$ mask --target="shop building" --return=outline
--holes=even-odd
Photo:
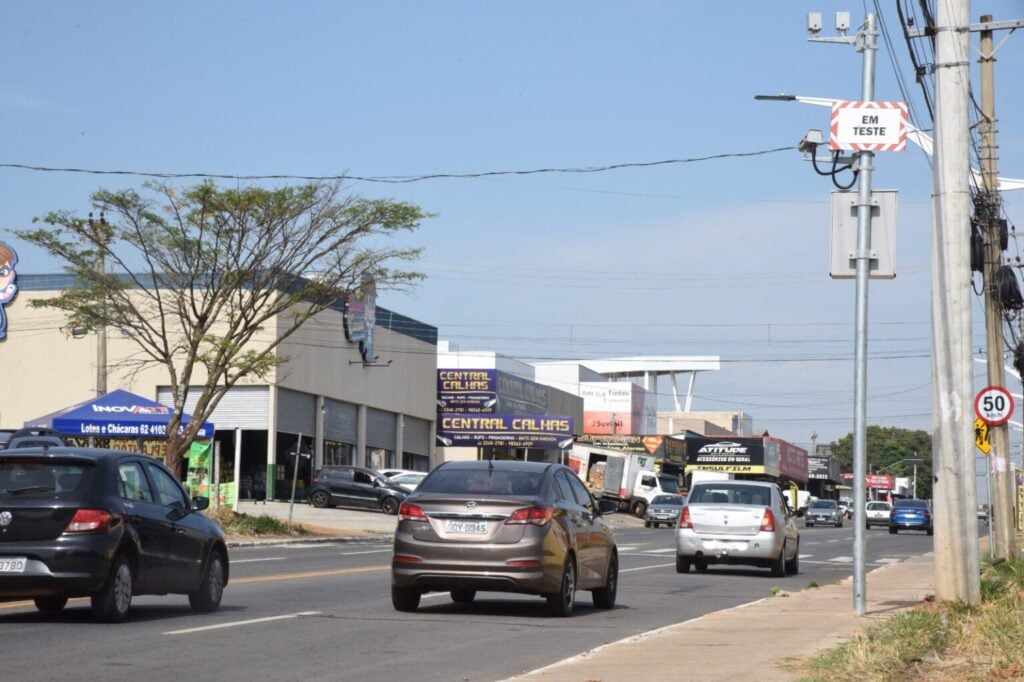
[[[242,497],[264,490],[269,497],[283,498],[290,494],[294,460],[299,459],[298,488],[300,498],[308,487],[312,471],[325,464],[347,464],[427,470],[438,461],[435,443],[437,330],[433,327],[371,303],[359,306],[361,314],[356,326],[347,302],[323,311],[282,343],[275,352],[284,361],[265,377],[231,388],[208,418],[217,427],[214,435],[220,481],[238,481]],[[0,382],[0,428],[17,428],[29,421],[96,396],[98,335],[77,335],[67,328],[62,311],[30,307],[33,300],[49,297],[75,285],[68,275],[18,275],[19,296],[6,306],[7,336],[0,346],[0,371],[7,380]],[[107,390],[122,389],[171,405],[171,390],[163,367],[137,367],[138,347],[129,339],[107,330]],[[284,320],[269,321],[264,334],[282,334]],[[365,356],[366,338],[354,334],[357,328],[372,338],[372,355]],[[193,389],[184,411],[192,413],[199,394]],[[201,386],[206,376],[198,375],[192,385]],[[294,457],[301,439],[304,457]]]

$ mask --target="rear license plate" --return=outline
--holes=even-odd
[[[23,573],[26,568],[27,559],[24,557],[10,557],[8,558],[0,558],[0,573]]]
[[[704,542],[704,549],[731,550],[740,550],[744,548],[745,543],[739,542],[717,541],[709,540]]]
[[[445,520],[445,532],[455,534],[487,534],[487,523],[484,521],[467,521]]]

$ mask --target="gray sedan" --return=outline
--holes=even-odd
[[[655,496],[646,510],[644,518],[645,527],[657,527],[662,524],[673,526],[677,524],[680,512],[685,503],[685,498],[679,495],[667,494]]]

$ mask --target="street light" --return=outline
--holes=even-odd
[[[900,464],[913,464],[913,493],[912,497],[916,499],[917,466],[924,463],[924,458],[913,457],[911,458],[905,458],[880,469],[876,470],[876,474],[881,473],[886,470],[890,469]]]

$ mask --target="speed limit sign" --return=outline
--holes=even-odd
[[[1014,403],[1012,396],[1003,386],[988,386],[978,393],[975,400],[975,408],[977,416],[991,426],[998,426],[1006,423],[1013,413]]]

